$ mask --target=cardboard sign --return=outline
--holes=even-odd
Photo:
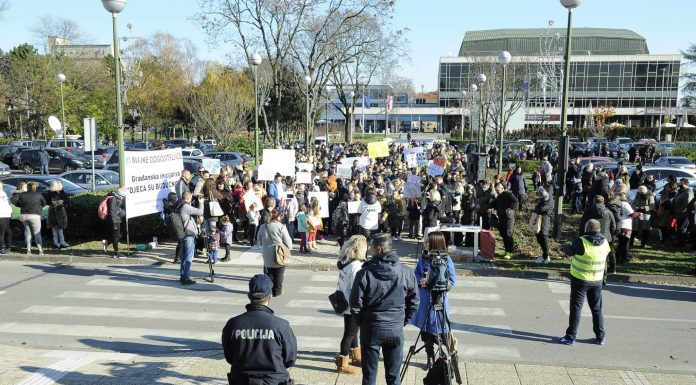
[[[299,184],[311,184],[312,182],[311,172],[297,172],[296,175],[296,183]]]
[[[314,197],[319,201],[320,218],[329,218],[330,215],[329,210],[329,205],[328,192],[323,191],[321,192],[308,192],[307,195],[308,201],[311,202],[311,198]]]
[[[296,159],[294,150],[272,149],[263,149],[263,166],[267,171],[265,172],[274,174],[278,173],[284,176],[288,176],[295,177],[295,169]]]
[[[370,162],[370,158],[368,157],[353,157],[349,158],[344,158],[341,160],[341,164],[344,165],[352,166],[355,161],[358,161],[358,166],[360,171],[365,171],[367,166],[369,166]]]
[[[180,148],[175,149],[152,151],[124,151],[125,171],[124,180],[129,191],[125,202],[127,219],[159,212],[163,210],[163,200],[173,189],[176,183],[180,178],[183,167],[183,156]]]
[[[389,142],[385,141],[376,142],[368,143],[368,151],[369,157],[374,159],[377,158],[387,157],[390,155],[389,150]]]
[[[256,203],[256,210],[254,211],[259,211],[263,208],[261,199],[257,196],[255,191],[251,190],[247,192],[243,195],[246,210],[249,211],[250,209],[251,204]]]
[[[271,168],[264,165],[259,165],[257,169],[257,180],[262,181],[273,181],[277,172],[272,170]]]
[[[314,171],[314,167],[315,168],[313,163],[297,163],[296,166],[297,171],[300,172],[309,172]]]
[[[407,161],[407,157],[411,154],[416,154],[425,152],[423,147],[416,147],[414,148],[405,148],[403,149],[403,153],[404,161]]]
[[[416,153],[417,161],[417,167],[426,167],[428,164],[428,157],[426,152],[419,152],[421,153]]]
[[[351,214],[357,214],[358,212],[358,208],[361,202],[359,201],[349,201],[351,202],[347,202],[348,209],[348,213]]]
[[[421,177],[413,174],[408,174],[407,182],[404,186],[404,192],[403,194],[404,198],[420,198],[422,193],[421,190]]]
[[[414,168],[418,167],[417,154],[415,153],[411,153],[406,155],[405,156],[405,160],[407,164],[408,168]]]
[[[351,167],[353,166],[345,165],[337,165],[336,172],[336,177],[338,178],[350,180],[352,177],[352,172]]]
[[[219,159],[207,158],[205,158],[200,160],[205,170],[209,171],[212,176],[212,174],[216,175],[220,174],[221,164]]]

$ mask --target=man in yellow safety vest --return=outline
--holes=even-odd
[[[596,338],[596,344],[604,346],[605,338],[602,310],[602,282],[607,256],[610,251],[609,243],[601,233],[601,226],[599,221],[592,219],[585,224],[585,234],[573,242],[568,253],[572,258],[570,271],[571,275],[571,285],[570,304],[569,325],[564,336],[557,338],[559,342],[568,345],[574,345],[585,296],[587,296],[589,306],[592,314],[593,328]]]

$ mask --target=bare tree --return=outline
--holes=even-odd
[[[595,138],[605,138],[608,131],[609,127],[606,123],[607,120],[615,115],[615,110],[613,106],[599,105],[592,112],[592,124],[588,127]]]
[[[43,49],[43,53],[50,53],[51,45],[51,39],[55,39],[54,44],[81,44],[86,43],[89,39],[80,28],[77,22],[69,19],[47,15],[43,15],[38,20],[35,26],[30,29],[34,37],[35,45]]]
[[[7,0],[4,0],[0,1],[0,20],[2,19],[3,15],[9,8],[9,1]]]

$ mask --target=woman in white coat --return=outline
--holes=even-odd
[[[366,259],[367,247],[367,240],[365,236],[361,235],[354,235],[345,242],[339,253],[339,260],[337,264],[339,271],[338,290],[342,292],[345,298],[349,299],[355,277]],[[348,308],[343,312],[344,322],[344,331],[340,346],[340,354],[336,357],[337,373],[356,374],[361,373],[361,353],[358,341],[358,336],[359,326]],[[352,354],[352,362],[348,361]]]

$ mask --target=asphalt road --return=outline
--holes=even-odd
[[[195,286],[181,287],[178,282],[178,270],[172,266],[85,265],[65,266],[3,262],[0,266],[0,345],[26,344],[31,347],[61,350],[87,349],[150,354],[163,354],[185,350],[218,350],[220,331],[228,318],[243,311],[248,278],[258,271],[218,266],[215,283],[200,282]],[[552,339],[563,334],[567,324],[568,282],[499,278],[461,277],[450,294],[452,326],[459,341],[459,350],[464,359],[596,367],[627,368],[696,372],[696,351],[693,344],[696,331],[696,287],[619,284],[607,285],[604,295],[607,336],[607,346],[594,346],[590,317],[583,317],[576,346],[570,347],[554,343]],[[284,295],[272,301],[271,306],[278,315],[289,320],[295,331],[301,351],[337,352],[342,329],[342,319],[333,313],[326,296],[335,290],[336,273],[287,270]],[[407,327],[405,345],[411,345],[417,336],[417,328]],[[201,278],[207,271],[206,266],[195,265],[196,273]]]

